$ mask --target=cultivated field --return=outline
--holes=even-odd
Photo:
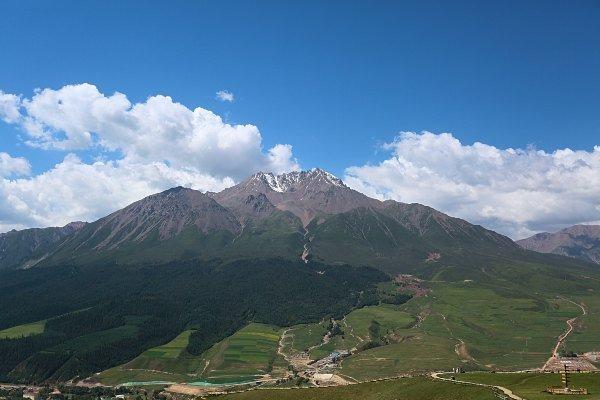
[[[273,366],[276,362],[278,357],[277,350],[282,329],[267,325],[252,323],[237,332],[233,335],[215,345],[202,356],[206,363],[206,368],[201,375],[202,379],[211,382],[240,382],[255,379],[272,372]]]
[[[278,360],[277,350],[281,329],[261,324],[250,324],[231,336],[216,344],[200,356],[193,356],[185,351],[192,330],[185,331],[167,344],[150,349],[146,351],[128,363],[106,370],[93,378],[99,382],[112,385],[123,383],[160,381],[167,382],[209,382],[218,383],[241,382],[256,379],[271,372],[276,367],[285,369]]]

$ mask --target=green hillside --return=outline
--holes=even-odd
[[[263,389],[254,390],[242,393],[216,397],[225,400],[319,400],[323,399],[340,400],[395,400],[399,399],[406,400],[454,400],[458,399],[469,400],[492,400],[497,399],[491,389],[472,386],[463,386],[445,382],[435,381],[422,377],[391,380],[387,381],[364,383],[355,385],[324,388],[311,388],[291,390]]]

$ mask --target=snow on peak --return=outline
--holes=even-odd
[[[257,180],[264,182],[274,191],[282,193],[288,191],[299,184],[303,183],[308,186],[314,184],[319,184],[332,185],[340,187],[344,187],[345,186],[341,180],[330,173],[318,168],[307,171],[295,171],[276,175],[272,173],[259,172],[252,177],[251,182]]]

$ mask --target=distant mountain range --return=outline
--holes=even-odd
[[[217,259],[230,260],[253,257],[278,257],[336,263],[370,265],[388,272],[406,271],[420,264],[442,257],[448,261],[479,253],[494,254],[519,251],[518,246],[509,238],[463,220],[451,217],[427,206],[372,199],[348,187],[339,179],[322,169],[276,175],[269,173],[257,173],[239,184],[217,193],[203,193],[195,190],[179,187],[149,196],[92,223],[74,223],[62,228],[28,229],[0,235],[0,268],[27,268],[40,265],[67,264],[87,264],[91,262],[110,261],[119,264],[160,263],[184,259]]]
[[[555,233],[539,233],[528,238],[517,241],[519,245],[526,249],[544,253],[549,253],[572,257],[595,263],[600,263],[600,225],[577,225],[566,228]]]

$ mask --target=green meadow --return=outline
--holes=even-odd
[[[35,322],[16,326],[5,329],[0,331],[0,339],[11,339],[30,336],[39,334],[43,333],[45,328],[46,320],[45,320]]]
[[[392,335],[399,330],[403,329],[414,323],[415,318],[410,314],[401,310],[399,306],[384,304],[381,305],[365,307],[355,310],[350,313],[342,320],[338,322],[344,334],[334,336],[329,343],[314,348],[310,353],[311,357],[315,359],[321,358],[335,350],[344,349],[348,350],[357,348],[371,341],[378,341],[383,337]],[[378,324],[379,337],[373,338],[370,330],[371,326],[374,322]],[[302,332],[296,332],[297,336]],[[303,340],[299,338],[297,340]]]
[[[423,400],[498,400],[491,389],[482,387],[459,385],[447,382],[436,381],[423,377],[415,377],[357,384],[346,386],[319,388],[285,389],[258,389],[236,394],[227,395],[216,397],[225,400],[320,400],[324,399],[333,400]]]

